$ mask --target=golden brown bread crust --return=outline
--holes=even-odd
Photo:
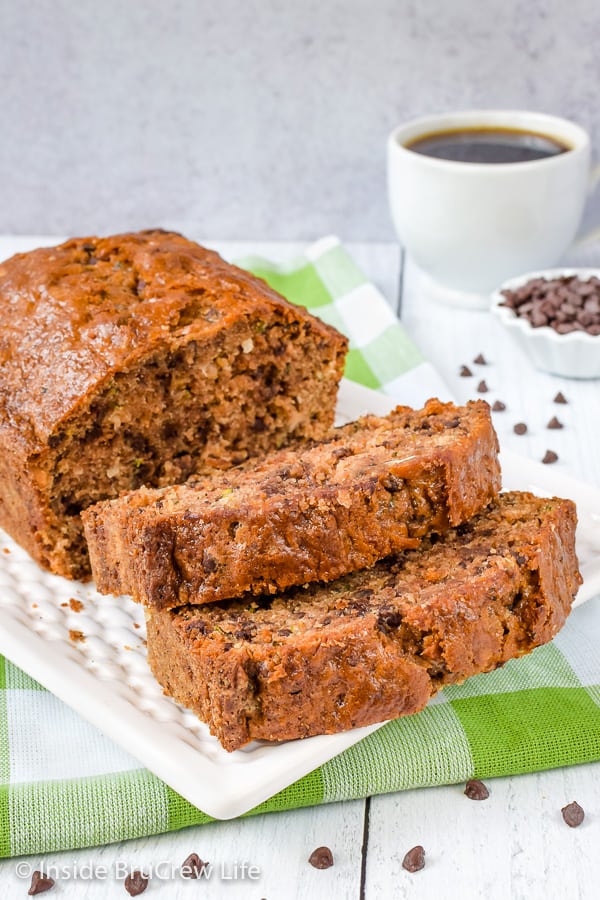
[[[236,469],[191,483],[152,491],[139,491],[91,507],[82,514],[92,567],[99,592],[128,593],[141,602],[161,608],[218,601],[245,594],[276,593],[291,586],[316,581],[330,581],[346,573],[367,567],[393,552],[418,546],[423,535],[445,532],[449,526],[461,523],[487,505],[501,489],[497,442],[488,405],[483,401],[470,402],[465,408],[431,399],[421,411],[399,407],[386,417],[369,416],[336,430],[332,438],[316,445],[274,452],[250,468]]]
[[[516,492],[502,495],[489,508],[438,541],[332,583],[289,591],[283,596],[170,610],[147,609],[149,664],[165,691],[200,716],[229,751],[255,739],[285,740],[323,733],[333,733],[419,711],[441,687],[493,669],[551,639],[564,624],[580,581],[575,550],[575,505],[567,500],[539,498]]]
[[[347,343],[344,337],[306,311],[287,302],[261,280],[223,261],[219,256],[176,234],[153,231],[102,238],[73,239],[62,245],[17,255],[0,266],[0,297],[4,311],[0,342],[0,524],[42,564],[62,574],[78,577],[89,571],[79,514],[85,505],[146,483],[156,485],[182,481],[194,472],[226,467],[297,438],[320,438],[330,429]]]
[[[27,451],[42,450],[59,422],[83,404],[86,395],[113,372],[130,366],[135,359],[193,323],[195,335],[213,335],[229,328],[250,309],[268,315],[275,307],[295,321],[301,319],[328,341],[346,342],[334,329],[283,298],[260,279],[228,263],[217,254],[175,233],[157,230],[99,238],[74,238],[59,246],[18,254],[0,265],[0,296],[3,300],[3,323],[0,347],[2,371],[2,407],[0,427],[28,440]]]

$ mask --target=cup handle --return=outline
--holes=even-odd
[[[594,193],[600,183],[600,162],[592,168],[589,176],[588,189],[588,195]],[[600,226],[581,235],[575,240],[574,245],[577,246],[593,241],[600,240]]]

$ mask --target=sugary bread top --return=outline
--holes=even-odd
[[[59,246],[18,254],[0,265],[0,300],[3,318],[0,333],[0,438],[4,444],[18,440],[24,450],[34,451],[43,447],[57,425],[115,373],[130,366],[157,348],[192,340],[218,341],[218,335],[245,317],[250,317],[257,327],[267,327],[274,319],[292,324],[338,348],[345,347],[345,337],[301,308],[288,302],[262,280],[224,261],[219,255],[175,233],[153,230],[101,238],[93,237],[72,239]]]

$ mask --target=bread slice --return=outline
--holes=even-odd
[[[463,407],[433,399],[419,412],[401,406],[384,418],[368,416],[336,430],[330,441],[273,453],[249,469],[242,468],[196,482],[160,490],[141,490],[89,508],[83,515],[92,568],[99,592],[126,593],[147,605],[169,608],[189,603],[207,603],[251,593],[274,593],[290,586],[319,580],[327,582],[348,572],[367,567],[391,553],[417,545],[429,532],[441,533],[471,516],[489,503],[501,488],[497,443],[487,403],[478,400]]]
[[[550,640],[563,625],[580,582],[575,549],[576,512],[573,502],[516,492],[504,494],[485,511],[438,540],[333,582],[290,591],[280,596],[169,610],[147,609],[149,664],[166,693],[196,712],[229,752],[255,739],[274,741],[342,731],[419,711],[440,688],[494,668]]]
[[[302,308],[289,303],[259,279],[227,263],[216,254],[174,233],[152,231],[101,238],[73,239],[60,246],[18,255],[0,265],[1,334],[0,339],[0,524],[41,564],[63,575],[80,578],[90,572],[80,513],[90,504],[146,484],[155,486],[184,481],[193,473],[228,467],[297,439],[323,438],[333,424],[335,401],[347,346],[346,338]]]

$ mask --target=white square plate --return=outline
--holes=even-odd
[[[125,749],[187,800],[215,818],[231,818],[244,813],[365,737],[380,724],[339,734],[277,744],[257,743],[228,754],[195,716],[164,696],[146,664],[144,619],[141,608],[130,599],[100,596],[90,584],[74,583],[41,570],[21,548],[0,532],[0,564],[0,651]],[[584,582],[576,603],[581,603],[600,592],[600,491],[565,476],[554,469],[505,452],[503,456],[504,487],[573,498],[579,506],[578,549]],[[346,381],[342,384],[338,406],[338,421],[348,421],[367,411],[385,415],[394,405],[393,399]],[[83,609],[77,613],[68,602],[73,598],[83,601]]]

